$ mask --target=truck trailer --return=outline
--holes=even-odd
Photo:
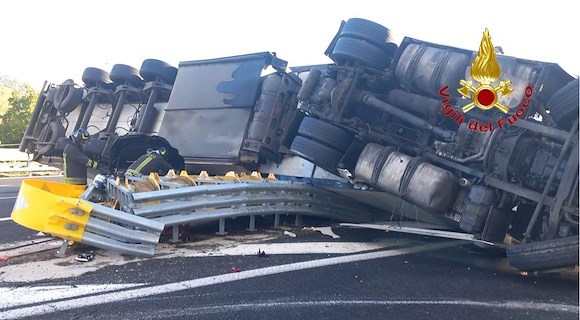
[[[139,68],[116,63],[110,71],[86,67],[80,85],[69,79],[61,84],[45,83],[19,148],[42,162],[58,163],[71,132],[84,127],[92,134],[83,151],[108,169],[86,189],[39,181],[24,183],[12,219],[26,226],[71,240],[138,255],[152,255],[162,229],[173,226],[175,235],[179,225],[218,220],[223,233],[226,219],[248,215],[252,230],[257,215],[274,215],[278,224],[280,214],[327,216],[347,225],[471,240],[478,245],[505,248],[511,267],[523,270],[543,270],[578,265],[578,141],[579,81],[554,63],[528,60],[502,54],[500,47],[494,47],[489,32],[484,30],[479,50],[467,50],[407,37],[397,44],[392,41],[389,28],[365,19],[353,18],[341,22],[325,53],[334,63],[291,67],[274,53],[262,52],[222,58],[181,62],[177,68],[157,59],[146,59]],[[131,163],[149,149],[167,148],[168,158],[175,171],[166,176],[124,177],[124,172]],[[40,204],[47,223],[31,222],[30,210],[39,192],[48,200]]]

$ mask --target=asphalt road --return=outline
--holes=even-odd
[[[192,228],[190,241],[178,244],[163,243],[158,245],[155,258],[134,258],[100,250],[94,251],[95,259],[87,263],[75,262],[76,254],[94,249],[80,245],[70,247],[65,258],[56,258],[54,254],[60,242],[52,241],[38,245],[26,246],[24,251],[0,262],[0,319],[26,318],[33,319],[228,319],[384,319],[579,319],[578,270],[566,270],[555,273],[527,274],[510,269],[502,253],[484,251],[464,242],[370,230],[331,226],[338,239],[311,229],[291,226],[292,217],[288,217],[283,229],[272,229],[270,219],[258,219],[258,232],[246,232],[247,222],[240,218],[228,222],[228,235],[224,237],[214,235],[218,225],[211,224]],[[0,258],[17,245],[25,245],[38,238],[35,232],[16,226],[12,221],[1,221],[0,226]],[[16,196],[15,192],[0,186],[0,218],[9,215]],[[305,226],[328,226],[331,222],[305,218]],[[267,252],[262,258],[257,254],[258,250]]]
[[[36,234],[39,233],[20,226],[14,223],[10,219],[10,214],[17,196],[19,188],[18,186],[6,185],[1,185],[2,181],[0,179],[0,228],[1,232],[0,241],[0,248],[3,243],[26,240],[37,238]]]

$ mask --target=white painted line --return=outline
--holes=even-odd
[[[394,306],[401,305],[405,306],[412,305],[442,305],[483,307],[484,308],[506,310],[512,309],[519,310],[532,310],[556,312],[579,313],[578,307],[573,305],[543,303],[524,301],[493,301],[487,302],[468,300],[332,300],[328,301],[324,301],[275,302],[229,305],[224,305],[204,307],[195,307],[187,308],[182,311],[189,315],[209,313],[220,313],[253,310],[258,311],[262,309],[283,308],[304,307],[331,306],[378,306]],[[136,317],[136,314],[131,315]]]
[[[55,250],[61,245],[62,241],[58,239],[52,239],[54,240],[35,241],[31,241],[25,242],[25,244],[19,247],[6,247],[6,249],[1,252],[0,251],[1,255],[6,256],[13,257],[25,255],[41,252],[49,250]],[[18,268],[22,268],[22,265],[14,265]],[[23,274],[21,279],[27,277]],[[34,262],[39,263],[38,260]]]
[[[232,241],[218,238],[187,244],[182,244],[178,249],[175,245],[165,244],[158,244],[156,248],[156,255],[151,259],[167,259],[189,257],[232,256],[239,256],[256,255],[259,249],[268,255],[295,254],[350,254],[387,248],[395,246],[412,246],[414,242],[364,242],[360,243],[354,242],[308,242],[286,243],[239,243],[243,241],[267,241],[262,234],[261,238],[248,236],[237,238]],[[127,259],[112,251],[101,251],[93,261],[80,264],[69,264],[70,257],[61,258],[44,261],[32,261],[3,267],[0,273],[0,282],[20,282],[24,278],[28,281],[39,281],[73,277],[97,270],[106,266],[127,264],[133,262],[141,261],[140,258]],[[23,247],[2,253],[12,256],[35,253],[60,246],[61,242],[56,239],[49,243]]]
[[[231,247],[218,248],[204,252],[191,252],[188,256],[204,257],[207,256],[229,256],[233,255],[237,256],[256,255],[259,250],[269,255],[305,254],[349,254],[386,248],[400,245],[400,243],[390,242],[324,242],[299,242],[295,243],[272,243],[250,244],[242,244]]]
[[[11,196],[9,197],[0,197],[0,200],[4,200],[15,199],[18,197],[16,196]]]
[[[33,246],[40,243],[44,243],[48,241],[55,241],[58,239],[45,238],[43,239],[29,240],[14,242],[3,244],[0,247],[0,249],[3,249],[4,251],[9,250],[16,249],[14,248],[28,247]]]
[[[32,304],[87,295],[131,288],[146,285],[147,284],[111,284],[89,285],[75,285],[47,286],[29,287],[7,288],[0,288],[0,296],[2,296],[2,300],[0,308],[8,308],[25,304]]]
[[[0,313],[0,319],[8,319],[33,316],[97,305],[101,304],[110,303],[186,290],[258,277],[289,272],[323,267],[347,263],[404,255],[463,245],[469,242],[463,241],[450,241],[407,248],[343,256],[300,262],[233,273],[224,274],[197,279],[179,282],[109,293],[100,294],[67,300],[51,302],[43,305],[33,306],[10,310]],[[4,300],[3,295],[0,291],[0,301]]]
[[[7,217],[3,218],[0,218],[0,222],[7,221],[12,221],[11,217]]]

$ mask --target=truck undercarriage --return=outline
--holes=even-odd
[[[406,38],[398,45],[391,41],[389,29],[368,20],[355,18],[343,21],[325,53],[335,62],[331,64],[287,68],[287,62],[267,52],[207,60],[181,62],[178,69],[156,59],[145,60],[139,70],[127,65],[116,64],[110,72],[94,68],[85,69],[82,86],[68,80],[61,84],[45,84],[19,148],[42,160],[58,161],[69,134],[80,127],[88,129],[92,137],[85,147],[86,154],[108,167],[107,177],[93,184],[85,191],[59,194],[64,199],[80,199],[88,207],[79,209],[91,218],[82,222],[63,216],[78,214],[79,204],[73,201],[59,213],[63,221],[57,234],[64,238],[134,254],[151,255],[162,228],[219,219],[221,232],[226,218],[250,216],[250,225],[256,215],[302,214],[328,216],[341,222],[412,221],[423,223],[415,232],[446,230],[432,235],[464,238],[506,248],[511,266],[523,270],[539,270],[578,265],[578,81],[555,64],[528,60],[497,54],[486,33],[477,52]],[[149,148],[168,147],[170,163],[180,175],[119,179],[130,164]],[[478,63],[486,55],[485,66],[496,61],[498,72],[491,79]],[[27,227],[24,206],[16,206],[13,217]],[[36,184],[27,186],[57,194],[60,186]],[[209,175],[226,175],[230,178],[211,179]],[[124,235],[122,229],[135,231],[132,236]],[[274,173],[276,180],[261,177]],[[29,205],[33,201],[20,191]]]

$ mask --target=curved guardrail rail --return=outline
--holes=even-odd
[[[342,222],[367,222],[372,220],[369,207],[330,191],[302,183],[297,183],[258,178],[245,180],[230,177],[226,179],[196,178],[191,180],[197,186],[191,186],[155,179],[152,184],[164,189],[137,193],[129,184],[123,185],[115,178],[109,177],[106,183],[109,206],[89,201],[94,185],[85,190],[84,186],[76,186],[55,182],[31,179],[23,181],[11,219],[23,226],[68,240],[139,256],[152,256],[161,233],[167,227],[174,227],[174,237],[179,225],[200,223],[214,220],[220,222],[220,232],[224,231],[224,219],[245,216],[250,216],[250,230],[255,226],[255,216],[274,215],[279,219],[279,215],[286,214],[307,215],[332,218]],[[153,178],[147,177],[130,178],[138,182]]]

